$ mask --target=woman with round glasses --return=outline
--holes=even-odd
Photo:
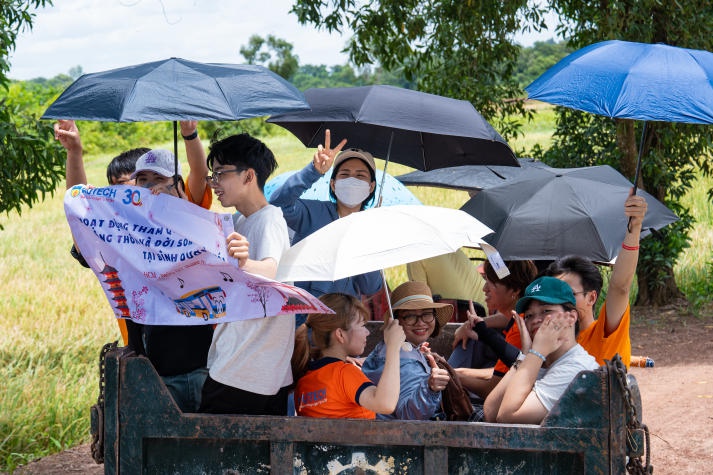
[[[395,411],[391,414],[377,414],[378,419],[430,420],[440,409],[442,393],[450,380],[447,370],[438,368],[427,344],[429,338],[437,336],[441,328],[451,319],[453,312],[453,305],[434,302],[430,288],[424,282],[408,281],[397,287],[391,294],[391,300],[394,316],[403,328],[406,339],[405,345],[400,351],[400,393]],[[376,346],[363,363],[362,370],[374,383],[379,383],[386,362],[386,345],[382,342]]]

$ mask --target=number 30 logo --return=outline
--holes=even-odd
[[[127,189],[125,192],[125,197],[122,201],[123,204],[131,204],[135,206],[141,206],[142,202],[141,201],[141,194],[139,190],[133,189]]]

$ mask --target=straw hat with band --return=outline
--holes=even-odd
[[[426,282],[408,281],[402,284],[393,290],[391,294],[391,302],[393,311],[402,310],[434,309],[436,314],[436,319],[438,323],[437,328],[431,336],[437,336],[440,329],[452,318],[454,310],[452,304],[433,302],[432,293]]]

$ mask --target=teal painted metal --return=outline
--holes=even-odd
[[[122,357],[116,352],[107,355],[106,370],[105,473],[131,474],[146,473],[268,473],[279,474],[374,473],[443,474],[458,473],[587,474],[624,472],[626,459],[626,414],[621,387],[607,367],[580,374],[541,425],[500,424],[455,422],[337,420],[263,416],[230,416],[181,413],[147,359],[140,357]],[[634,401],[640,414],[640,397],[634,377],[629,376]]]

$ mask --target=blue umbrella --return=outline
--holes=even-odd
[[[526,88],[529,98],[609,117],[641,120],[709,124],[713,123],[713,53],[701,50],[688,49],[662,44],[651,44],[612,40],[590,45],[567,56],[545,72]],[[643,145],[646,132],[646,123],[644,123],[634,184],[638,183]]]
[[[114,122],[125,122],[174,121],[174,152],[177,156],[177,120],[211,120],[228,121],[264,116],[309,108],[302,93],[290,83],[268,69],[257,65],[202,63],[176,58],[140,64],[81,76],[65,90],[43,114],[42,119],[67,119]]]
[[[530,168],[548,168],[545,163],[528,158],[518,160],[520,167],[484,165],[467,165],[443,168],[427,171],[416,171],[395,177],[399,181],[405,185],[414,186],[426,186],[471,191],[481,190],[502,184],[504,181],[513,179],[528,173]]]
[[[386,206],[396,205],[400,204],[404,205],[421,205],[421,202],[400,182],[392,176],[387,173],[384,182],[382,193],[383,199],[381,205]],[[329,189],[329,184],[331,173],[326,173],[300,196],[300,198],[326,201],[330,200]],[[281,187],[288,178],[293,175],[296,171],[290,171],[279,174],[265,183],[264,193],[268,201],[274,191]],[[381,182],[384,172],[377,170],[376,173],[377,182]],[[378,200],[378,195],[368,207],[369,208],[374,207]]]

